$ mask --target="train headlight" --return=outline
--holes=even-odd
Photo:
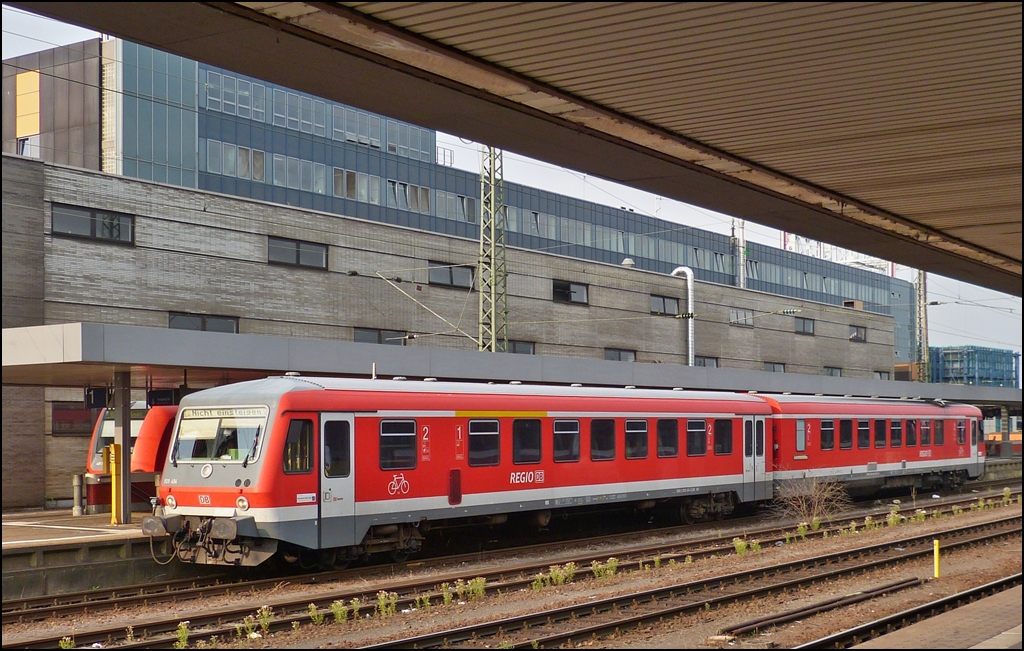
[[[239,510],[244,511],[248,510],[250,506],[249,501],[245,496],[239,496],[236,500],[236,506]]]
[[[165,500],[166,506],[172,509],[176,508],[177,506],[176,498],[172,495],[168,495]]]

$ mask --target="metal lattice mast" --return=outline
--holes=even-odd
[[[919,269],[916,283],[916,359],[917,367],[915,380],[919,382],[930,382],[930,356],[928,338],[927,305],[928,307],[926,280],[926,272]]]
[[[478,267],[479,311],[479,349],[494,352],[507,350],[507,308],[505,242],[506,206],[504,202],[502,151],[489,146],[484,153],[481,174],[481,207],[480,240]]]

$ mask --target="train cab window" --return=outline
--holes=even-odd
[[[648,454],[648,425],[646,420],[627,420],[625,426],[625,455],[627,459],[640,459],[647,458]]]
[[[859,449],[866,449],[870,447],[871,443],[870,420],[858,420],[857,439],[857,445]]]
[[[346,477],[350,475],[351,464],[350,445],[350,425],[348,421],[329,421],[324,424],[324,476],[330,478]]]
[[[379,464],[381,470],[414,469],[417,464],[417,428],[415,420],[382,420],[380,424],[380,441]]]
[[[575,462],[580,460],[580,431],[579,420],[555,420],[553,426],[553,458],[555,462]]]
[[[753,457],[753,422],[749,420],[744,420],[744,456],[748,458]]]
[[[874,421],[875,433],[875,440],[874,444],[875,448],[886,448],[886,421],[880,419]]]
[[[845,419],[840,421],[840,449],[852,449],[853,445],[853,421]]]
[[[934,423],[934,446],[940,446],[944,445],[944,420],[936,420]]]
[[[470,466],[497,466],[500,461],[500,429],[498,420],[470,420],[468,429],[469,435],[469,457],[468,462]]]
[[[702,420],[687,420],[687,456],[704,456],[706,453],[706,421]]]
[[[966,423],[962,420],[958,420],[956,423],[956,437],[958,445],[962,445],[966,443]]]
[[[931,445],[931,420],[922,420],[920,424],[920,444],[922,447]]]
[[[615,458],[615,421],[611,419],[595,419],[591,421],[591,460],[611,460]]]
[[[659,458],[668,458],[677,457],[679,452],[678,435],[678,421],[675,419],[659,419],[657,422],[657,454]]]
[[[722,419],[716,419],[714,422],[714,453],[717,455],[728,455],[732,453],[733,449],[733,424],[732,420]]]
[[[514,464],[537,463],[541,462],[541,421],[537,419],[515,419],[513,423],[513,460]]]
[[[308,473],[312,471],[313,461],[313,424],[311,420],[303,420],[295,419],[290,422],[284,448],[283,463],[283,469],[286,474]]]
[[[906,422],[905,441],[907,447],[917,446],[917,421],[909,418]]]
[[[835,443],[834,420],[822,420],[820,426],[820,450],[830,450],[834,449]]]
[[[890,447],[896,448],[902,446],[902,421],[894,419],[890,421]]]
[[[796,422],[796,451],[803,452],[806,450],[806,422],[802,419],[798,419]]]

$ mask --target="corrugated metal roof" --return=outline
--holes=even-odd
[[[1021,4],[1015,3],[369,3],[341,3],[368,16],[636,121],[670,132],[840,196],[847,197],[1016,261],[1019,276],[1021,256]]]

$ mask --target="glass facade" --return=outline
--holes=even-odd
[[[129,176],[475,239],[479,237],[479,176],[435,162],[436,132],[241,75],[118,40],[122,67],[122,173]],[[700,281],[731,285],[738,284],[737,251],[730,237],[619,209],[508,182],[504,192],[508,208],[507,245],[614,264],[629,256],[638,268],[667,274],[679,266],[689,266]],[[745,257],[747,289],[836,305],[851,299],[861,301],[865,310],[895,317],[895,362],[908,361],[913,347],[914,287],[907,281],[755,243],[748,243]]]

